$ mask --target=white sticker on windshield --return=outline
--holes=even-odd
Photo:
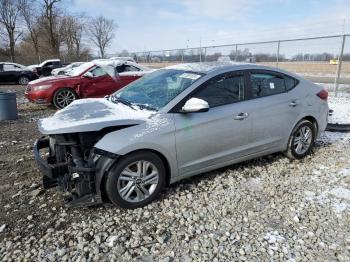
[[[190,79],[193,80],[197,80],[201,75],[190,73],[184,73],[182,74],[178,77]]]
[[[273,82],[270,82],[269,85],[270,85],[270,89],[275,89],[275,86]]]

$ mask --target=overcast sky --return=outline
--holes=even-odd
[[[114,42],[107,53],[117,52],[124,49],[131,51],[139,51],[191,47],[196,47],[200,45],[212,45],[266,40],[287,39],[297,37],[302,37],[339,34],[343,31],[350,33],[350,0],[226,0],[102,0],[74,0],[66,3],[71,11],[92,16],[102,15],[115,20],[118,25]]]

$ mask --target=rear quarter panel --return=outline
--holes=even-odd
[[[287,147],[289,137],[297,123],[304,118],[311,117],[315,119],[317,123],[317,137],[324,132],[327,125],[328,115],[328,103],[325,101],[320,99],[316,94],[323,89],[322,87],[304,79],[300,79],[299,84],[295,88],[287,93],[296,93],[300,101],[299,105],[301,108],[299,112],[299,115],[291,127],[289,133],[285,147]]]

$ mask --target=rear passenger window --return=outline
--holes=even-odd
[[[286,76],[274,74],[264,73],[252,73],[250,76],[251,81],[252,95],[253,98],[267,96],[282,93],[287,91],[293,88],[296,84],[296,80],[292,78]]]
[[[235,76],[225,76],[215,79],[211,81],[202,89],[195,94],[194,97],[202,99],[208,102],[209,106],[212,107],[233,103],[244,99],[244,79],[243,75],[237,75]]]

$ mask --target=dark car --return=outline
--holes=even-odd
[[[38,65],[30,65],[29,68],[33,70],[32,71],[36,72],[39,76],[49,76],[51,75],[51,71],[57,68],[60,68],[65,65],[63,65],[60,59],[53,59],[49,60],[46,60],[40,64]]]
[[[38,78],[38,75],[34,72],[28,68],[22,65],[14,63],[10,63],[4,62],[6,63],[0,63],[0,84],[15,83],[17,83],[23,85],[27,85],[29,81],[30,81],[34,80]]]

